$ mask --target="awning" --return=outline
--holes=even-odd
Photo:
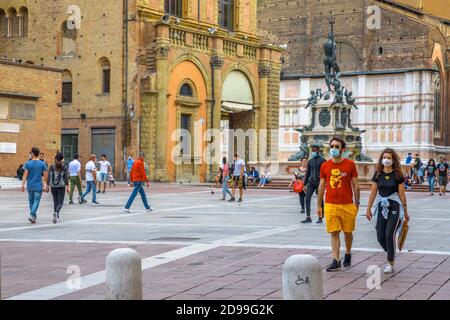
[[[222,96],[221,101],[222,99],[222,111],[230,113],[235,113],[249,111],[253,109],[253,104],[254,104],[252,92],[250,84],[246,76],[242,72],[238,71],[232,71],[225,80],[223,85]]]
[[[241,112],[250,111],[253,109],[253,105],[251,104],[247,104],[232,102],[223,101],[222,104],[221,108],[223,112],[232,113],[237,113]]]

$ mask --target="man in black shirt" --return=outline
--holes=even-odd
[[[449,167],[448,163],[445,162],[445,158],[444,157],[440,157],[440,162],[437,166],[439,175],[439,183],[440,191],[439,195],[441,196],[446,194],[446,188],[448,181],[448,173]]]
[[[307,170],[304,180],[304,184],[306,187],[306,195],[305,199],[306,207],[306,212],[307,216],[305,220],[302,221],[302,223],[311,223],[311,199],[314,192],[317,194],[320,181],[320,169],[322,165],[326,161],[320,154],[320,147],[317,145],[313,145],[311,149],[312,151],[312,158],[308,161]],[[322,218],[319,217],[316,223],[322,223]],[[323,201],[322,203],[322,210],[323,208]]]

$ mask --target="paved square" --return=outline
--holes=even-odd
[[[218,190],[212,195],[209,188],[154,183],[147,192],[154,212],[146,214],[138,195],[132,209],[135,213],[123,214],[121,210],[132,189],[121,184],[98,196],[99,206],[65,204],[62,213],[62,223],[55,225],[51,224],[52,208],[51,194],[45,194],[41,202],[37,225],[30,225],[27,219],[27,195],[16,190],[0,190],[0,235],[2,299],[104,299],[104,268],[106,255],[115,248],[130,247],[136,250],[143,259],[144,299],[281,299],[281,267],[286,258],[293,254],[306,253],[316,256],[324,269],[331,262],[330,241],[324,225],[302,225],[297,195],[286,191],[262,190],[249,190],[245,195],[243,204],[221,202]],[[407,193],[411,217],[410,230],[404,251],[397,256],[395,274],[382,277],[381,290],[368,290],[366,269],[370,265],[384,265],[385,257],[376,240],[375,222],[368,222],[365,216],[368,193],[363,191],[354,240],[353,266],[339,273],[323,273],[325,299],[450,299],[450,194],[446,198],[422,193]],[[67,284],[68,270],[80,269],[81,274],[81,289],[72,289]]]

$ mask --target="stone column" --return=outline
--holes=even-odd
[[[222,67],[224,63],[224,58],[218,55],[211,56],[211,64],[213,69],[214,83],[214,98],[213,96],[214,103],[214,107],[212,119],[213,125],[214,130],[220,130],[221,112],[222,82],[223,84],[222,77]],[[213,164],[212,169],[213,174],[218,171],[220,159],[220,150],[216,150]],[[215,139],[220,139],[220,136],[215,136]]]
[[[270,74],[270,66],[262,62],[259,66],[259,109],[259,130],[263,132],[265,131],[267,135],[267,139],[261,144],[258,137],[258,144],[257,142],[259,152],[258,153],[258,161],[265,161],[268,159],[259,159],[259,153],[263,151],[260,149],[260,145],[266,144],[268,148],[267,143],[269,140],[267,129],[268,129],[267,120],[268,110],[267,106],[268,96],[268,78]],[[267,156],[267,154],[265,151],[264,155]],[[259,131],[258,134],[259,137]]]
[[[157,102],[157,111],[156,116],[157,118],[156,127],[157,125],[155,145],[156,143],[155,180],[166,181],[168,180],[167,171],[167,164],[166,155],[168,151],[166,150],[167,146],[167,138],[171,133],[167,132],[168,106],[167,96],[169,73],[168,75],[169,68],[168,59],[169,47],[166,43],[158,44],[156,55],[157,81],[156,88],[158,93]]]

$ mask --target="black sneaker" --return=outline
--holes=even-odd
[[[234,202],[235,200],[235,198],[233,197],[228,200],[230,202]]]
[[[78,203],[81,204],[83,203],[81,197],[82,196],[78,196]]]
[[[318,224],[324,223],[323,222],[322,218],[318,218],[316,222]]]
[[[301,212],[301,214],[305,214],[305,209],[302,209]]]
[[[69,201],[69,205],[71,205],[75,203],[73,201]]]
[[[312,221],[310,217],[308,217],[304,220],[300,222],[302,223],[311,223]]]
[[[242,203],[243,199],[242,201],[242,198],[239,198],[237,202],[240,203]]]
[[[345,254],[343,265],[343,267],[347,267],[351,266],[351,254]]]
[[[328,272],[333,272],[341,270],[341,262],[335,259],[333,259],[333,261],[330,266],[325,270]]]

